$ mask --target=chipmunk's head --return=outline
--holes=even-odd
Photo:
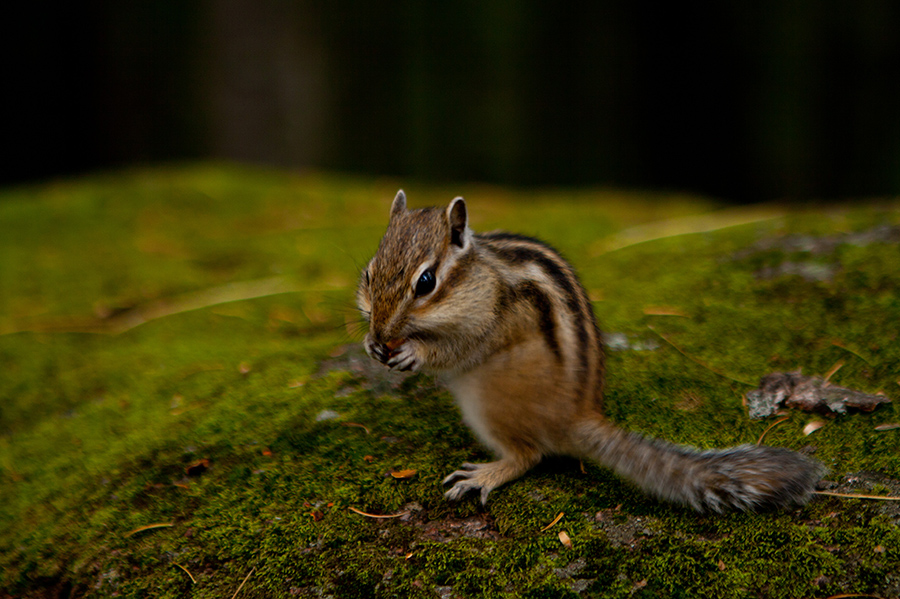
[[[473,234],[467,225],[467,211],[464,199],[458,196],[445,208],[407,209],[405,193],[400,189],[392,203],[389,224],[376,253],[361,274],[357,295],[358,307],[369,323],[369,331],[365,340],[366,351],[374,358],[386,364],[395,356],[400,346],[411,339],[421,339],[441,334],[442,329],[452,325],[447,320],[448,316],[441,306],[453,290],[460,264],[472,250]]]

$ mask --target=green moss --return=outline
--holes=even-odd
[[[775,514],[704,516],[653,501],[597,465],[550,459],[520,480],[494,492],[486,509],[473,498],[452,505],[442,498],[441,479],[463,462],[491,459],[463,426],[447,394],[422,375],[394,384],[356,366],[352,354],[329,357],[354,337],[353,288],[358,270],[377,245],[397,182],[205,165],[118,173],[0,193],[0,597],[84,596],[230,597],[246,577],[240,597],[698,597],[795,597],[853,593],[900,594],[900,513],[894,503],[821,497],[803,509]],[[770,423],[748,421],[740,398],[760,376],[778,369],[824,374],[842,362],[833,382],[895,396],[900,359],[900,261],[896,238],[877,227],[900,222],[898,206],[860,204],[842,211],[782,210],[782,217],[724,229],[659,238],[637,225],[709,212],[715,204],[699,198],[664,198],[598,190],[517,192],[474,186],[449,189],[403,182],[414,205],[443,202],[461,192],[469,198],[476,230],[503,227],[543,237],[561,249],[580,270],[605,330],[626,334],[634,349],[610,352],[607,413],[624,427],[702,448],[754,442]],[[830,468],[829,478],[842,491],[900,494],[900,434],[873,427],[898,420],[895,406],[834,418],[808,438],[801,430],[811,416],[797,413],[767,434],[767,443],[810,451]],[[115,335],[98,332],[116,314],[178,296],[271,277],[290,282],[292,291],[173,313]],[[370,519],[348,508],[376,514],[408,513],[400,519]],[[412,479],[396,480],[390,471],[416,469]],[[554,528],[540,532],[560,511],[566,514]],[[561,529],[573,539],[571,549],[559,543]]]

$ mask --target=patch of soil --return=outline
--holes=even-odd
[[[652,519],[645,517],[635,517],[622,512],[617,508],[600,510],[594,515],[595,527],[603,530],[612,546],[616,548],[623,548],[630,551],[639,550],[643,539],[651,537],[656,534],[652,527]]]
[[[403,510],[409,512],[399,519],[417,528],[423,540],[445,543],[461,537],[468,538],[495,540],[502,538],[501,537],[492,518],[486,514],[481,514],[465,518],[446,518],[438,520],[430,520],[425,509],[419,503],[413,503],[403,506]]]

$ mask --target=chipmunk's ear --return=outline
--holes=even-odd
[[[462,197],[458,197],[452,200],[447,210],[447,216],[451,231],[451,243],[461,248],[465,247],[468,240],[466,239],[467,223],[467,210],[465,201]]]
[[[406,197],[404,192],[401,188],[397,193],[392,203],[390,211],[390,218],[392,219],[397,216],[407,211],[406,201]]]

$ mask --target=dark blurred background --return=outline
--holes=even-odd
[[[34,0],[7,13],[3,45],[4,147],[0,184],[8,185],[127,165],[211,158],[303,169],[309,167],[435,180],[474,180],[516,185],[609,185],[698,192],[737,202],[785,198],[842,198],[900,193],[900,4],[895,0],[749,0],[700,4],[630,0],[559,2],[508,0],[442,2],[347,0],[95,0],[65,3]]]

